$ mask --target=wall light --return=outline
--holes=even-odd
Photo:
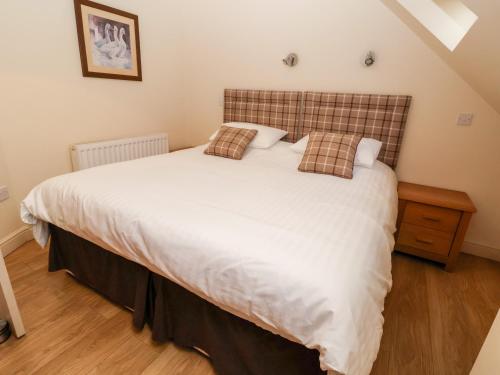
[[[294,67],[298,62],[298,55],[294,53],[290,53],[287,57],[282,60],[284,64],[290,67]]]

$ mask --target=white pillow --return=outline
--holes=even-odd
[[[305,153],[309,139],[309,135],[306,135],[298,141],[290,146],[290,147],[294,152],[301,153],[301,154]]]
[[[358,146],[355,158],[354,165],[364,167],[371,168],[378,157],[382,144],[383,143],[375,139],[367,138],[362,138]],[[290,148],[295,152],[300,153],[304,153],[307,147],[309,136],[308,134],[297,142],[291,145]]]
[[[282,138],[288,134],[287,132],[283,130],[261,125],[251,123],[235,122],[232,122],[223,124],[224,125],[237,128],[254,129],[258,131],[256,136],[250,143],[247,147],[255,148],[266,149],[272,146]],[[211,141],[217,136],[218,130],[208,139]]]
[[[371,138],[362,138],[358,146],[355,158],[354,165],[370,168],[372,168],[379,155],[382,146],[382,142]]]

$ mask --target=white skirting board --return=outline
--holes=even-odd
[[[25,243],[33,239],[33,235],[32,232],[31,227],[27,226],[23,226],[14,232],[0,240],[0,251],[4,257],[6,256],[21,246]]]
[[[462,252],[480,257],[489,259],[494,260],[500,262],[500,249],[493,248],[473,243],[468,242],[464,242],[462,249]]]

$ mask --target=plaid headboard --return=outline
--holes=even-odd
[[[411,100],[411,96],[384,95],[323,93],[318,92],[306,92],[304,97],[303,118],[299,131],[298,139],[314,130],[361,135],[368,138],[372,138],[382,141],[383,145],[378,159],[393,168],[396,167]]]
[[[226,89],[224,95],[224,122],[246,122],[255,123],[285,130],[289,133],[283,140],[291,142],[295,142],[314,130],[350,134],[357,134],[382,141],[383,145],[378,159],[393,168],[396,166],[412,97],[408,96],[361,94],[348,94],[313,92],[281,91],[247,90]]]
[[[291,142],[295,142],[298,140],[301,104],[302,100],[302,92],[282,91],[244,90],[226,89],[224,93],[224,122],[246,122],[258,124],[281,129],[289,133],[283,140]]]

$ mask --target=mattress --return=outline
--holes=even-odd
[[[347,374],[368,374],[377,355],[382,333],[384,299],[391,286],[391,260],[397,211],[397,182],[394,171],[378,161],[372,169],[355,167],[352,181],[325,175],[303,173],[296,170],[302,156],[290,150],[289,143],[279,142],[270,149],[249,149],[241,161],[205,155],[202,146],[174,153],[93,168],[52,178],[35,187],[21,204],[22,221],[34,225],[35,238],[42,246],[47,242],[49,222],[164,276],[219,307],[283,337],[319,351],[321,368]]]

